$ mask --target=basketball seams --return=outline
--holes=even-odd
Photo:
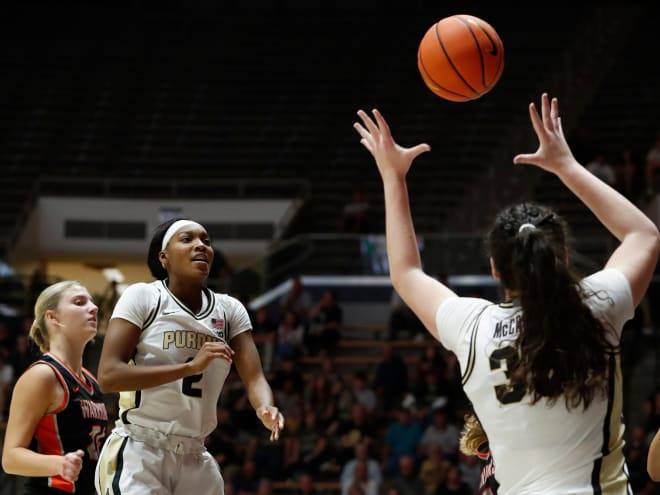
[[[469,84],[455,65],[453,61],[449,55],[443,42],[440,35],[439,28],[439,21],[434,26],[434,31],[438,42],[448,62],[456,74],[461,80],[475,95],[479,95],[478,91],[477,91]]]
[[[485,80],[486,79],[485,68],[485,62],[483,56],[482,49],[476,34],[472,28],[469,22],[462,16],[457,15],[453,17],[464,25],[464,26],[469,32],[475,44],[476,50],[478,54],[481,68],[481,72],[482,86],[489,88]],[[473,91],[481,96],[483,93],[476,90]],[[479,26],[482,31],[483,31],[483,27]]]
[[[424,64],[423,57],[418,49],[418,67],[423,78],[427,86],[434,92],[437,94],[440,94],[436,91],[441,91],[447,93],[452,96],[444,95],[439,95],[452,100],[453,97],[459,97],[466,100],[472,99],[475,97],[468,95],[462,94],[444,87],[436,82],[432,77],[426,68]],[[435,86],[431,89],[430,85]]]

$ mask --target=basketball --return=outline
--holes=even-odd
[[[504,48],[499,36],[493,27],[485,21],[475,16],[460,14],[444,18],[435,23],[425,34],[419,45],[418,54],[418,68],[425,84],[433,93],[447,100],[458,102],[464,102],[479,98],[490,91],[500,79],[504,65]]]

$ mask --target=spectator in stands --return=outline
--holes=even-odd
[[[253,332],[253,339],[259,350],[262,357],[263,367],[265,372],[270,372],[273,368],[273,360],[275,356],[275,348],[277,337],[278,324],[270,315],[266,306],[260,306],[254,313],[252,318]]]
[[[370,208],[369,202],[364,192],[360,187],[353,190],[352,199],[345,204],[342,210],[340,228],[341,232],[348,233],[365,233],[369,231],[369,224],[368,220]]]
[[[15,372],[9,358],[9,352],[3,348],[0,348],[0,422],[5,422],[8,413],[7,406],[9,401],[11,388],[13,385],[15,377]]]
[[[403,301],[397,292],[393,288],[390,303],[390,313],[388,321],[388,340],[397,340],[402,333],[412,339],[425,335],[424,328],[417,316],[412,311]]]
[[[365,408],[367,415],[373,415],[378,403],[378,398],[376,393],[369,385],[366,372],[362,371],[357,371],[353,376],[350,392],[353,400]]]
[[[614,168],[607,160],[603,152],[598,151],[591,161],[586,164],[586,169],[605,183],[613,187],[617,187],[617,176]]]
[[[299,453],[296,464],[287,471],[289,474],[302,472],[309,473],[317,477],[321,474],[321,469],[323,465],[330,462],[333,456],[331,443],[318,419],[317,414],[314,410],[310,408],[305,413],[304,421],[299,436]]]
[[[660,192],[660,130],[657,134],[654,142],[647,152],[645,158],[645,173],[647,192],[647,196],[652,196],[656,193]]]
[[[256,495],[259,488],[259,482],[260,480],[257,466],[254,460],[249,458],[244,460],[241,470],[234,476],[233,481],[235,491],[237,495]]]
[[[291,278],[291,287],[287,293],[280,298],[280,305],[281,313],[289,309],[294,311],[298,316],[302,324],[306,327],[309,317],[309,311],[313,305],[313,298],[310,292],[304,287],[301,275],[296,275]]]
[[[469,485],[462,480],[462,475],[458,465],[452,464],[448,470],[446,479],[444,483],[440,484],[436,492],[436,495],[472,495]]]
[[[213,431],[207,438],[205,442],[208,450],[215,459],[225,476],[229,477],[230,473],[234,471],[238,464],[239,456],[236,448],[238,443],[239,433],[233,423],[230,410],[225,407],[217,406],[216,413],[218,422],[216,427]]]
[[[309,312],[310,324],[305,342],[307,348],[311,355],[315,355],[322,351],[329,354],[333,354],[341,337],[341,326],[343,318],[343,312],[337,300],[337,295],[335,291],[331,289],[326,289],[323,294],[319,302],[311,308]]]
[[[535,153],[516,155],[514,163],[535,165],[554,174],[587,206],[620,243],[603,269],[581,280],[574,279],[568,264],[565,222],[549,208],[525,202],[500,211],[489,235],[492,274],[505,287],[505,301],[499,305],[483,299],[458,297],[450,288],[423,272],[415,239],[406,179],[414,158],[430,149],[427,143],[404,149],[393,140],[387,123],[376,109],[371,117],[360,110],[361,123],[354,124],[363,144],[375,159],[384,185],[386,226],[391,275],[394,286],[436,339],[458,356],[463,372],[464,387],[487,434],[496,464],[496,474],[502,493],[591,492],[596,486],[621,486],[620,494],[626,491],[627,478],[623,454],[623,426],[621,421],[621,388],[611,382],[621,376],[616,357],[623,325],[632,315],[648,288],[660,251],[660,233],[650,220],[627,199],[580,165],[573,157],[562,130],[558,102],[543,93],[540,114],[532,103],[528,113],[540,144]],[[595,477],[594,465],[619,465],[617,470],[603,470]],[[604,445],[603,430],[618,432]],[[484,379],[499,376],[501,384]],[[611,418],[616,424],[603,424],[603,418]],[[548,431],[549,424],[558,428],[557,432]],[[565,455],[554,455],[560,449]]]
[[[274,492],[273,485],[272,481],[268,478],[263,478],[259,481],[258,492],[257,490],[257,495],[273,495]]]
[[[299,488],[295,491],[295,495],[319,495],[314,479],[310,473],[302,472],[298,477]]]
[[[342,486],[350,485],[355,476],[354,474],[357,463],[365,463],[367,470],[367,475],[368,479],[376,480],[379,485],[382,480],[382,471],[380,465],[376,459],[370,457],[369,447],[371,443],[368,439],[364,439],[354,445],[354,457],[344,464],[340,476],[340,482]]]
[[[366,495],[379,495],[380,480],[369,476],[369,468],[366,461],[359,460],[355,463],[353,473],[347,480],[341,482],[341,491],[342,495],[350,495],[356,492],[355,489],[358,488],[357,492]]]
[[[622,149],[618,160],[615,164],[617,190],[618,190],[631,201],[637,202],[644,191],[644,176],[643,169],[634,152],[632,146],[628,145]]]
[[[395,413],[395,421],[390,424],[385,433],[383,456],[383,461],[384,471],[387,476],[397,472],[402,458],[408,457],[416,464],[418,446],[422,436],[422,429],[418,420],[414,415],[411,407],[399,406]]]
[[[86,288],[76,281],[62,281],[43,290],[35,302],[33,325],[29,334],[43,353],[38,361],[24,372],[16,383],[11,401],[8,424],[6,428],[2,458],[3,469],[8,473],[28,477],[25,493],[74,493],[88,495],[94,494],[94,471],[99,451],[105,439],[107,416],[102,393],[94,376],[83,367],[83,351],[88,342],[96,336],[98,308]]]
[[[427,495],[434,495],[441,484],[445,482],[451,463],[445,458],[444,453],[440,444],[430,444],[426,450],[426,454],[421,463],[419,474],[420,479],[424,484],[424,493]]]
[[[297,392],[301,394],[305,393],[305,381],[302,372],[295,359],[287,359],[279,363],[279,365],[276,369],[274,375],[273,384],[275,389],[282,388],[286,380],[291,379]]]
[[[271,441],[277,440],[284,425],[284,417],[274,404],[272,391],[263,373],[260,357],[251,334],[252,325],[245,308],[236,298],[210,291],[206,285],[214,254],[210,237],[205,227],[189,219],[172,219],[158,226],[151,240],[147,260],[155,282],[134,284],[125,289],[115,307],[105,336],[99,366],[99,380],[105,390],[120,392],[120,416],[100,455],[97,492],[158,492],[160,487],[176,485],[178,493],[199,491],[222,494],[223,484],[218,465],[202,443],[217,424],[216,405],[231,368],[234,364],[244,385],[252,417],[258,419],[269,433]],[[190,463],[190,454],[195,454],[196,463]]]
[[[333,391],[333,385],[325,375],[316,375],[312,377],[311,382],[305,393],[305,400],[308,407],[312,408],[317,412],[318,419],[324,430],[331,428],[336,429],[338,419],[338,411],[337,398]]]
[[[386,410],[391,410],[400,405],[404,395],[408,390],[408,369],[406,364],[400,355],[396,353],[393,346],[389,343],[385,343],[382,348],[383,350],[383,359],[378,363],[375,375],[374,388],[380,399],[382,407]]]
[[[416,468],[415,456],[410,455],[403,455],[399,460],[395,475],[386,479],[384,484],[388,490],[393,488],[401,495],[418,495],[424,493],[424,483],[419,479]]]
[[[278,361],[289,359],[296,359],[304,354],[304,328],[300,322],[298,316],[295,311],[288,309],[282,314],[280,323],[277,330],[276,357]]]
[[[365,407],[358,403],[353,403],[351,410],[351,417],[347,420],[338,422],[337,427],[329,430],[333,437],[337,439],[336,446],[337,461],[343,464],[352,456],[357,445],[365,442],[369,442],[376,436],[377,432],[374,422],[368,417]]]
[[[442,448],[444,455],[449,458],[457,460],[460,433],[457,427],[448,421],[447,412],[444,407],[438,407],[432,411],[432,423],[427,426],[424,430],[420,442],[420,449],[424,455],[428,455],[428,450],[432,444],[439,444]]]
[[[15,343],[15,347],[11,354],[10,361],[13,367],[15,376],[20,376],[38,357],[36,350],[30,343],[29,336],[21,333],[16,336]]]

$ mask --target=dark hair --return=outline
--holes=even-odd
[[[161,224],[155,229],[150,242],[147,258],[147,264],[152,275],[158,280],[163,280],[167,278],[167,271],[162,265],[159,258],[159,254],[162,250],[162,241],[169,227],[175,222],[183,218],[173,218]]]
[[[566,263],[568,230],[565,222],[549,208],[533,203],[523,203],[505,209],[499,213],[488,237],[489,250],[504,287],[510,291],[517,291],[522,309],[522,324],[516,342],[519,353],[519,362],[513,365],[509,377],[513,385],[522,385],[532,396],[533,404],[545,397],[552,403],[564,394],[568,410],[582,404],[586,409],[597,394],[603,395],[607,392],[609,360],[615,349],[607,340],[603,324],[593,316],[584,299],[592,295],[584,293]],[[521,229],[524,224],[532,225]]]

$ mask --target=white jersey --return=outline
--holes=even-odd
[[[585,411],[582,406],[568,411],[561,397],[552,405],[543,399],[534,405],[525,391],[507,385],[507,361],[518,356],[513,345],[522,314],[520,307],[512,304],[497,305],[483,299],[459,297],[444,301],[437,310],[436,323],[440,342],[458,356],[463,377],[463,386],[487,435],[495,466],[495,477],[500,484],[499,495],[554,494],[568,495],[625,494],[630,492],[623,453],[623,430],[621,404],[621,374],[618,357],[611,362],[612,370],[608,397],[595,399]],[[595,317],[602,321],[612,343],[619,344],[623,324],[635,314],[629,283],[622,273],[608,268],[586,278],[580,283],[592,296],[585,300]]]
[[[183,363],[193,359],[203,344],[208,341],[230,342],[236,335],[251,329],[251,322],[243,305],[233,297],[204,290],[204,303],[200,312],[195,314],[173,295],[162,280],[149,283],[138,283],[128,287],[118,301],[111,318],[122,318],[141,328],[140,338],[131,365],[152,366]],[[157,430],[163,433],[202,439],[213,431],[217,423],[216,408],[221,391],[230,370],[230,364],[221,359],[214,359],[202,373],[184,378],[152,388],[120,393],[119,416],[122,422],[127,425],[133,424]]]

